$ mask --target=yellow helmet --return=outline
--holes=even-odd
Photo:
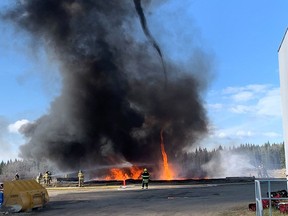
[[[148,169],[144,168],[144,172],[147,172],[147,170]]]

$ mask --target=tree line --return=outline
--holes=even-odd
[[[239,146],[225,147],[221,145],[217,148],[210,150],[206,148],[198,147],[194,151],[185,153],[178,158],[177,158],[183,168],[185,166],[185,173],[186,177],[205,177],[209,171],[209,167],[210,165],[214,170],[218,168],[220,173],[221,161],[229,160],[232,156],[238,156],[232,163],[239,161],[241,165],[238,165],[238,169],[244,163],[252,168],[256,168],[261,165],[268,169],[280,169],[285,168],[285,162],[284,143],[270,143],[268,142],[263,145],[247,144],[242,144]],[[56,167],[52,164],[46,161],[24,160],[14,159],[16,160],[1,161],[0,166],[0,181],[13,179],[16,173],[18,172],[21,178],[35,178],[40,172],[43,173],[49,170],[53,173],[59,172]],[[227,165],[231,166],[234,164],[229,164]],[[214,168],[213,165],[213,160],[214,162]]]
[[[205,148],[198,147],[195,151],[184,154],[181,159],[182,163],[186,170],[186,173],[188,169],[188,177],[206,177],[214,171],[213,177],[217,176],[217,172],[220,173],[219,176],[227,174],[227,175],[231,175],[233,171],[240,174],[246,172],[246,176],[249,170],[256,171],[261,166],[267,169],[280,169],[285,168],[285,160],[284,143],[272,143],[268,142],[263,145],[248,144],[242,144],[238,146],[226,147],[220,146],[215,149],[209,150]]]
[[[260,165],[260,164],[264,165],[268,169],[278,169],[285,168],[285,160],[284,143],[275,143],[271,144],[268,142],[263,145],[247,144],[242,144],[236,147],[235,146],[231,147],[224,147],[220,145],[217,149],[214,149],[210,151],[205,148],[200,148],[202,147],[197,148],[194,152],[188,153],[186,155],[188,163],[192,163],[197,166],[200,166],[210,161],[215,155],[221,151],[225,151],[228,154],[240,154],[248,156],[250,164],[256,167]]]

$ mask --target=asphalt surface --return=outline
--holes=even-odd
[[[240,206],[247,207],[249,203],[255,202],[255,182],[245,182],[243,183],[207,184],[187,185],[179,185],[151,184],[148,190],[142,190],[140,184],[128,185],[124,188],[119,186],[101,186],[78,188],[53,188],[47,189],[51,200],[44,208],[25,213],[17,213],[25,215],[37,215],[50,216],[54,215],[71,216],[78,215],[116,216],[138,216],[142,215],[157,216],[199,216],[215,216],[224,211]],[[281,190],[285,185],[277,185],[271,188],[273,190]],[[267,193],[264,185],[263,194]]]
[[[216,215],[216,212],[220,212],[241,205],[247,205],[251,202],[255,202],[254,187],[254,183],[243,184],[207,185],[186,185],[170,186],[160,185],[152,186],[147,190],[142,190],[139,185],[129,185],[125,188],[90,188],[86,190],[77,188],[74,190],[48,190],[50,197],[50,202],[46,207],[40,210],[33,212],[33,215],[61,215],[65,216],[80,215],[117,216],[131,215],[135,216],[139,215],[164,216],[209,215]]]

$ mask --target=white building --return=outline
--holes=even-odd
[[[288,167],[288,29],[287,29],[284,36],[278,51],[279,68],[280,72],[280,87],[282,106],[282,119],[283,129],[284,143],[285,151],[286,171],[286,176],[288,180],[288,171],[287,173]]]

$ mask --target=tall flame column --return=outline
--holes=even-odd
[[[280,87],[282,106],[282,119],[283,129],[284,143],[285,155],[286,173],[286,177],[288,181],[288,172],[287,173],[288,167],[288,116],[288,33],[288,29],[287,29],[280,46],[278,52],[279,67],[280,77]],[[287,189],[288,187],[288,182],[287,183]]]

